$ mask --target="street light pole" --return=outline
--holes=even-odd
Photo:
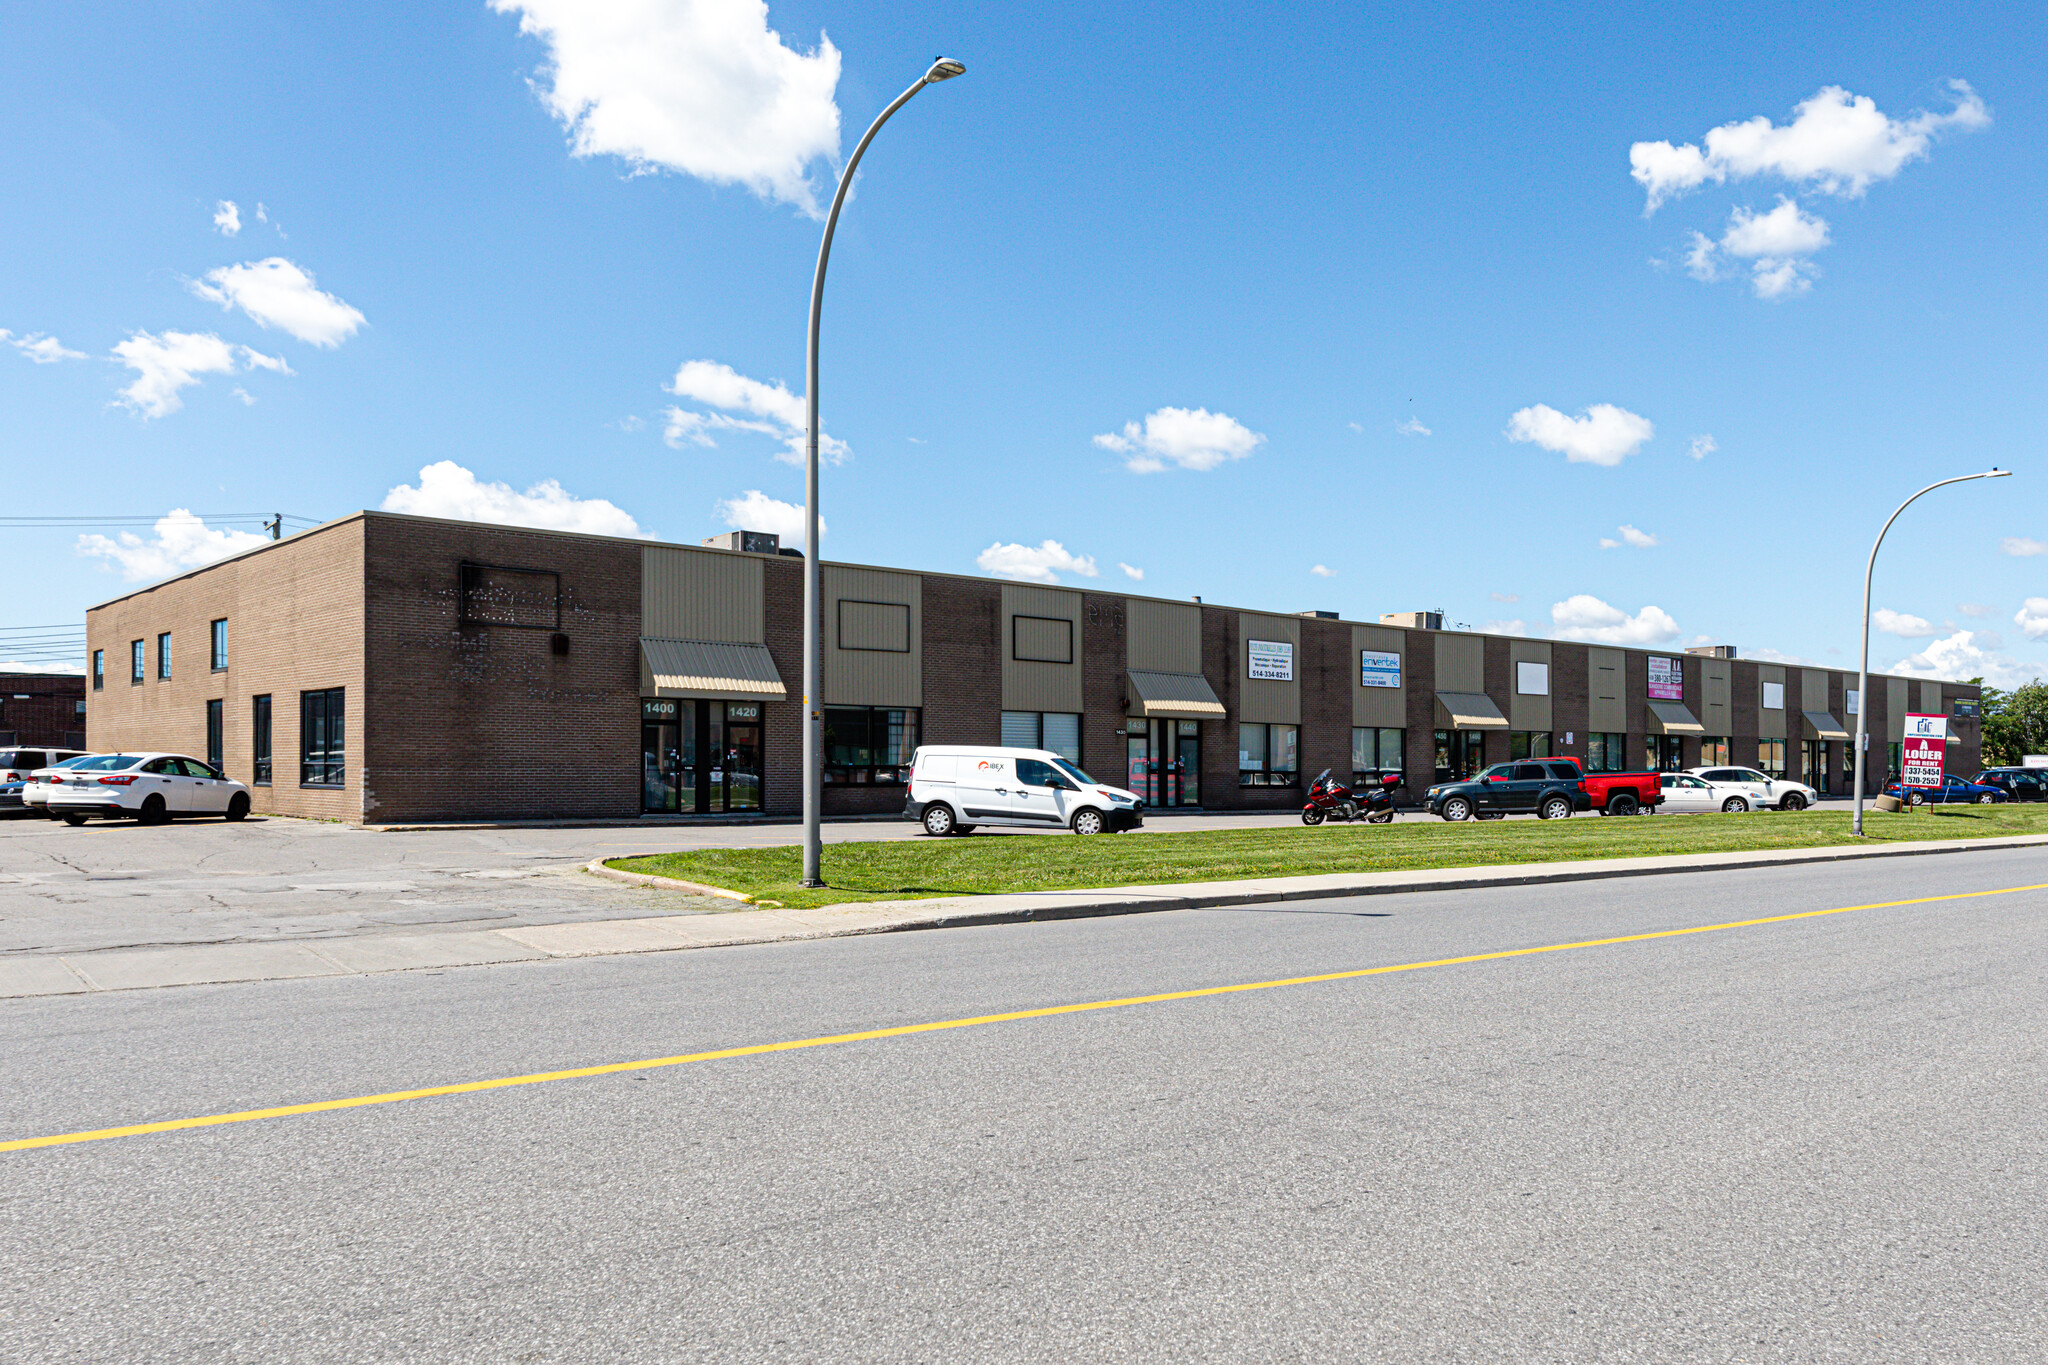
[[[1856,837],[1863,837],[1868,702],[1867,698],[1872,576],[1878,551],[1892,524],[1918,498],[1937,488],[1951,484],[1985,478],[2008,477],[2011,472],[1994,468],[1990,471],[1942,480],[1923,488],[1901,503],[1884,525],[1875,541],[1867,563],[1864,589],[1856,732],[1854,758],[1854,809],[1853,832]]]
[[[802,886],[822,888],[822,738],[819,528],[819,340],[823,291],[832,240],[843,203],[864,152],[884,123],[924,87],[965,73],[963,62],[939,57],[919,80],[903,92],[876,118],[858,144],[840,176],[824,228],[810,299],[806,376],[807,430],[804,577],[802,796],[804,843]]]

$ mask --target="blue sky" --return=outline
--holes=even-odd
[[[278,510],[315,520],[387,504],[448,514],[505,515],[684,540],[792,514],[808,284],[831,175],[871,117],[942,51],[968,62],[967,76],[921,93],[876,140],[840,228],[825,315],[823,430],[847,452],[825,475],[828,557],[951,572],[991,571],[1287,611],[1446,609],[1453,621],[1650,645],[1731,641],[1746,653],[1853,666],[1863,555],[1892,504],[1926,481],[1999,464],[2017,477],[1941,490],[1906,515],[1879,570],[1873,664],[2013,681],[2048,672],[2048,479],[2043,396],[2048,22],[2037,6],[1926,8],[1888,18],[1763,6],[1589,17],[1578,7],[1458,7],[1391,15],[1307,3],[1234,8],[713,2],[478,1],[433,7],[206,4],[9,8],[0,42],[9,213],[0,216],[0,447],[12,516],[106,517]],[[0,628],[57,623],[254,527],[9,529]]]

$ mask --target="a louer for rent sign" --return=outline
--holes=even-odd
[[[1901,784],[1909,788],[1935,788],[1942,785],[1946,740],[1947,717],[1940,715],[1917,714],[1909,713],[1905,718],[1901,759]]]

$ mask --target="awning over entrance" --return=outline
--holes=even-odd
[[[1488,696],[1476,693],[1439,691],[1435,694],[1437,703],[1437,719],[1440,726],[1447,729],[1474,729],[1507,728],[1510,723]]]
[[[1830,713],[1809,710],[1802,712],[1811,737],[1823,740],[1850,741],[1852,737],[1841,724],[1834,719]]]
[[[1645,702],[1649,713],[1649,733],[1678,734],[1704,734],[1704,727],[1681,701],[1650,699]]]
[[[1192,719],[1224,717],[1226,710],[1203,675],[1133,670],[1129,672],[1131,714],[1152,717]]]
[[[657,696],[728,698],[784,698],[787,692],[767,648],[757,644],[675,640],[641,637],[643,659]]]

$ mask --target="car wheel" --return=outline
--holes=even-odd
[[[138,813],[139,823],[150,825],[165,823],[169,820],[169,813],[166,805],[161,796],[152,794],[146,798]]]
[[[1538,811],[1539,818],[1550,820],[1569,818],[1573,813],[1573,805],[1571,801],[1561,796],[1554,796],[1544,801]]]
[[[1102,813],[1098,810],[1088,808],[1075,813],[1070,826],[1075,834],[1092,836],[1103,832],[1105,825]]]
[[[1908,798],[1908,804],[1916,806],[1926,804],[1928,799],[1924,791],[1914,791]]]
[[[1452,797],[1445,800],[1441,809],[1442,818],[1448,822],[1460,822],[1473,818],[1473,809],[1469,800],[1463,797]]]
[[[927,806],[922,817],[922,826],[929,836],[942,837],[952,834],[958,825],[952,808],[941,803],[934,803]]]
[[[1303,824],[1312,827],[1324,823],[1325,813],[1319,808],[1311,806],[1304,808],[1301,814]]]
[[[1615,816],[1633,816],[1639,812],[1640,806],[1638,799],[1631,793],[1622,793],[1613,798],[1606,809],[1607,814]]]
[[[237,793],[231,798],[231,802],[225,814],[225,818],[231,822],[238,822],[244,820],[250,812],[250,802],[248,796],[244,793]]]
[[[1807,803],[1804,797],[1798,793],[1788,793],[1781,800],[1780,807],[1781,811],[1794,812],[1802,810],[1806,807]]]
[[[1992,804],[1995,799],[1994,794],[1986,792],[1980,795],[1977,799],[1978,804]]]
[[[88,817],[83,814],[71,813],[61,817],[66,824],[73,827],[82,826]]]
[[[1742,797],[1737,796],[1726,799],[1721,808],[1724,813],[1745,813],[1750,809],[1748,801]]]

